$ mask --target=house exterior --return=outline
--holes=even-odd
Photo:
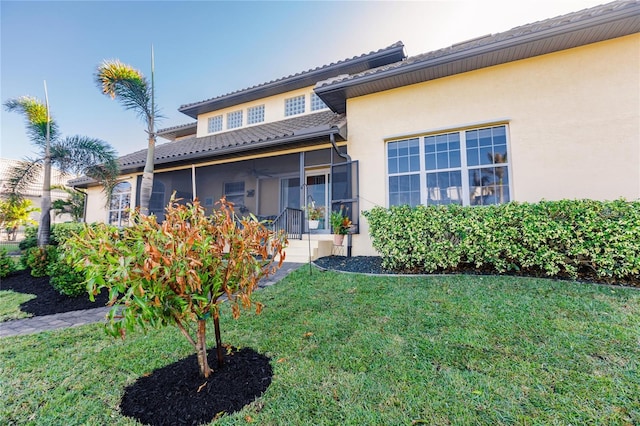
[[[160,215],[172,191],[187,200],[197,196],[207,207],[224,194],[244,211],[266,218],[277,218],[286,208],[321,207],[323,217],[315,234],[328,233],[328,213],[344,206],[355,224],[349,252],[355,255],[375,255],[361,212],[376,206],[435,204],[487,205],[512,201],[534,202],[544,199],[582,198],[601,199],[640,199],[640,1],[617,1],[407,58],[402,43],[295,75],[200,102],[184,105],[179,110],[197,121],[158,132],[171,142],[156,146],[156,181],[151,210]],[[89,190],[87,221],[118,221],[127,218],[122,207],[135,202],[146,151],[121,156],[122,184],[109,213],[101,209],[100,190],[84,179],[73,182]]]

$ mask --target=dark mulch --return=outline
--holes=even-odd
[[[11,274],[7,277],[2,279],[0,286],[0,290],[10,290],[21,293],[36,295],[36,298],[28,301],[20,305],[20,310],[35,316],[39,316],[101,307],[105,306],[108,301],[108,295],[105,290],[95,297],[95,302],[90,301],[88,294],[73,298],[62,295],[55,290],[49,283],[49,277],[32,277],[28,269]]]
[[[154,371],[149,375],[140,378],[134,383],[126,388],[121,401],[121,411],[123,415],[134,418],[142,423],[150,425],[197,425],[210,422],[215,418],[225,413],[229,414],[238,411],[264,393],[272,381],[272,369],[268,358],[248,348],[237,350],[231,347],[231,353],[226,355],[224,365],[220,368],[215,368],[213,373],[207,380],[200,376],[199,370],[195,354],[172,364]],[[208,351],[209,362],[212,367],[217,359],[214,348]]]
[[[519,271],[510,271],[503,273],[499,273],[491,267],[477,268],[473,265],[469,264],[463,264],[458,266],[455,270],[438,270],[431,274],[455,274],[478,275],[503,275],[529,277],[548,278],[559,280],[564,280],[629,287],[640,287],[640,277],[636,276],[623,281],[599,277],[591,270],[585,267],[578,270],[578,278],[576,279],[571,277],[566,274],[559,274],[553,277],[547,276],[543,270],[531,268]],[[324,269],[335,270],[347,272],[378,274],[430,274],[420,270],[399,271],[391,270],[387,270],[382,267],[382,262],[381,257],[375,256],[356,256],[352,257],[336,256],[328,256],[315,260],[314,264]]]

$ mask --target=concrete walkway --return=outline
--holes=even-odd
[[[104,321],[106,315],[111,307],[104,307],[63,313],[29,318],[4,322],[0,324],[0,338],[10,336],[30,334],[46,331],[72,327]],[[291,272],[303,265],[302,263],[284,263],[282,267],[272,276],[259,282],[259,288],[263,288],[274,284],[278,282]]]

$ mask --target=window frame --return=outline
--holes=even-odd
[[[126,211],[131,209],[132,186],[130,182],[124,181],[115,185],[111,191],[110,198],[109,208],[107,212],[107,222],[111,225],[122,227],[128,225],[130,214]],[[114,222],[111,217],[114,212],[116,215],[116,221]],[[117,196],[117,207],[114,209],[114,200]]]
[[[287,117],[304,114],[306,111],[306,94],[302,94],[300,95],[291,97],[284,100],[284,113],[285,117]]]
[[[319,96],[314,92],[311,93],[310,102],[310,108],[311,112],[319,111],[322,110],[327,109],[329,108]]]
[[[502,188],[507,188],[507,199],[502,203],[506,203],[513,200],[512,169],[510,159],[510,149],[509,124],[500,122],[490,124],[424,133],[405,137],[386,140],[385,145],[386,193],[386,202],[388,207],[401,204],[392,203],[391,178],[419,174],[420,184],[420,205],[431,205],[450,204],[429,202],[429,188],[427,184],[427,174],[434,173],[460,172],[460,191],[457,195],[461,198],[460,205],[466,206],[503,204],[499,202],[483,204],[471,204],[472,186],[470,182],[471,173],[475,170],[506,168],[506,173],[500,175],[506,177],[506,182],[502,182]],[[474,148],[468,145],[468,136],[470,132],[497,128],[504,127],[504,144],[506,151],[506,161],[492,164],[483,164],[478,153],[479,164],[470,165],[467,156],[467,148]],[[451,134],[457,134],[459,138],[459,146],[460,166],[436,168],[427,168],[426,159],[426,139]],[[419,159],[419,166],[417,170],[400,171],[399,165],[395,172],[390,170],[390,162],[393,158],[390,154],[390,144],[414,140],[418,139]],[[486,187],[481,185],[481,192]],[[492,148],[497,145],[491,144]],[[452,151],[448,150],[448,154]]]
[[[232,111],[226,114],[227,118],[227,129],[229,130],[243,127],[244,116],[242,108],[241,110]]]
[[[261,104],[263,105],[259,105],[247,108],[247,125],[257,124],[265,121],[265,104]]]
[[[241,211],[241,209],[245,207],[245,190],[246,186],[245,181],[230,181],[223,183],[223,194],[227,200],[233,202],[235,207]],[[228,191],[227,186],[230,185],[237,185],[242,183],[242,190]],[[242,197],[242,203],[238,203],[234,201],[229,199],[230,195],[232,197]]]
[[[207,125],[208,133],[215,133],[219,132],[223,130],[223,118],[222,114],[211,117],[208,117]],[[214,123],[214,119],[216,125],[214,129],[212,129]],[[219,126],[218,124],[219,121]]]

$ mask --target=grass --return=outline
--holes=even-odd
[[[640,290],[523,278],[458,276],[421,278],[379,277],[315,272],[311,279],[305,267],[278,284],[255,294],[267,306],[260,316],[246,312],[235,322],[226,309],[222,319],[223,340],[235,346],[248,346],[271,357],[275,379],[264,395],[239,413],[219,418],[217,425],[257,424],[444,425],[568,424],[621,425],[640,424]],[[131,334],[125,341],[108,338],[97,324],[64,330],[3,339],[0,348],[0,424],[101,424],[130,425],[136,422],[119,414],[118,406],[124,387],[143,375],[191,354],[191,348],[174,328]]]
[[[19,305],[36,297],[35,295],[31,295],[5,290],[0,290],[0,323],[5,321],[30,317],[30,314],[20,311]]]

